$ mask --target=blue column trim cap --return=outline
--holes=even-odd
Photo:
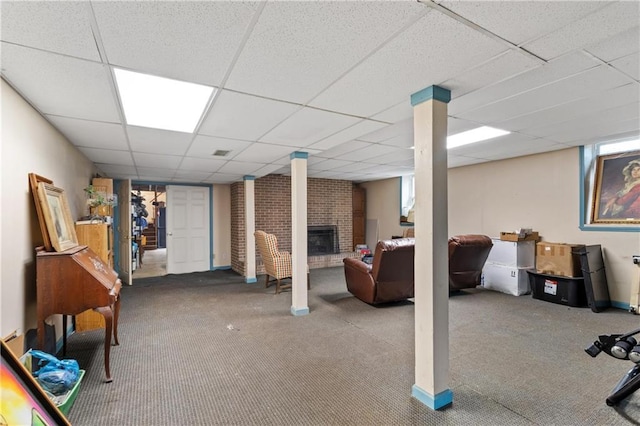
[[[255,176],[251,175],[244,175],[243,178],[243,180],[255,180],[256,178]]]
[[[296,309],[294,306],[291,306],[291,311],[292,315],[297,316],[309,315],[309,309],[308,307]]]
[[[421,90],[411,95],[411,105],[414,106],[432,99],[445,103],[449,103],[451,99],[451,94],[450,90],[434,85]]]
[[[246,278],[246,283],[249,284],[255,283],[257,282],[257,278],[253,277],[254,278]]]
[[[306,152],[295,151],[290,154],[290,159],[292,159],[292,160],[296,158],[303,159],[308,159],[308,153]]]
[[[446,407],[452,404],[453,400],[453,395],[452,391],[448,389],[444,391],[439,393],[434,397],[416,385],[414,384],[412,387],[412,396],[425,405],[434,410],[438,410]]]

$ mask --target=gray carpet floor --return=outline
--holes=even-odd
[[[618,309],[595,314],[587,308],[575,308],[536,300],[529,296],[516,297],[477,288],[450,297],[450,381],[455,400],[449,408],[435,412],[410,397],[414,378],[414,305],[410,301],[374,307],[360,301],[347,292],[342,267],[311,270],[310,315],[296,317],[290,315],[291,293],[274,294],[273,286],[266,290],[260,276],[258,284],[245,284],[242,278],[230,270],[140,279],[123,289],[118,346],[111,350],[112,383],[104,383],[103,330],[76,333],[69,339],[68,352],[87,371],[78,396],[68,416],[73,425],[453,425],[617,425],[640,424],[640,391],[616,409],[606,406],[605,400],[622,375],[634,365],[602,354],[593,360],[583,350],[601,334],[622,333],[640,327],[640,318]]]

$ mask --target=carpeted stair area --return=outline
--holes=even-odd
[[[249,284],[232,271],[217,271],[134,280],[134,286],[123,288],[119,332],[120,344],[111,350],[112,383],[104,383],[103,330],[78,333],[69,338],[68,357],[77,359],[87,373],[68,419],[75,425],[436,425],[626,425],[640,422],[640,392],[617,410],[605,405],[605,399],[632,362],[616,360],[604,354],[593,360],[582,350],[601,334],[629,331],[640,326],[640,317],[616,309],[596,314],[585,308],[572,308],[540,301],[527,296],[516,297],[482,289],[469,290],[450,297],[450,374],[454,405],[436,413],[410,397],[414,379],[414,305],[410,301],[375,307],[365,304],[347,292],[341,267],[311,270],[310,315],[295,317],[290,314],[291,292],[275,295],[272,287],[266,290],[261,283]]]

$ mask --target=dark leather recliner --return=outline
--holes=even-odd
[[[370,265],[358,259],[347,258],[343,259],[347,287],[348,291],[361,300],[370,304],[376,304],[403,300],[414,297],[414,238],[402,238],[400,239],[382,240],[377,243],[373,258],[373,263]]]
[[[449,285],[450,291],[457,291],[462,289],[473,288],[481,284],[481,280],[482,270],[493,245],[491,238],[485,235],[478,235],[470,234],[468,235],[460,235],[451,237],[448,242],[449,258]]]

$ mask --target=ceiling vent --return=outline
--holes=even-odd
[[[212,155],[214,156],[218,156],[223,157],[228,155],[230,151],[228,150],[216,150]]]

